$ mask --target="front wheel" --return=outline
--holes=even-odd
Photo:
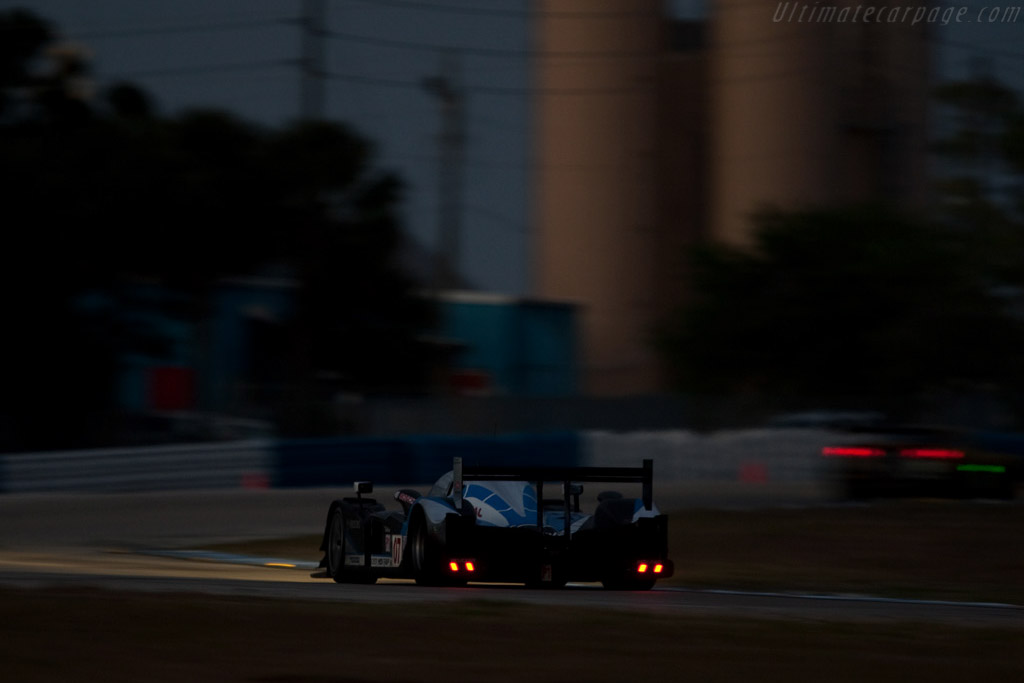
[[[336,508],[331,516],[328,527],[328,533],[326,551],[326,567],[328,575],[335,581],[340,583],[344,581],[345,536],[344,531],[345,521],[343,512],[340,508]]]
[[[326,567],[328,575],[337,583],[375,583],[375,578],[363,569],[346,566],[346,559],[349,542],[347,526],[347,519],[342,508],[338,506],[334,511],[329,522],[326,552]]]

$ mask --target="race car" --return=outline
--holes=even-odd
[[[667,546],[667,516],[659,512],[652,500],[653,461],[644,459],[642,467],[583,467],[567,468],[471,466],[454,457],[452,470],[440,477],[425,496],[412,489],[397,490],[393,496],[402,509],[392,510],[364,495],[373,492],[372,482],[355,482],[355,496],[332,501],[328,511],[320,550],[324,552],[319,575],[341,583],[373,583],[380,577],[413,578],[419,585],[456,586],[472,582],[523,583],[532,587],[561,587],[570,582],[600,582],[608,589],[647,590],[674,573]],[[582,512],[580,504],[584,483],[640,483],[641,498],[629,498],[613,490],[599,493],[593,513]],[[544,498],[552,489],[559,492],[559,498]]]
[[[987,448],[984,443],[968,432],[945,428],[915,425],[877,425],[863,428],[864,434],[841,440],[822,449],[822,455],[827,461],[827,472],[843,498],[862,499],[873,497],[919,495],[943,497],[1012,499],[1015,495],[1019,458]]]

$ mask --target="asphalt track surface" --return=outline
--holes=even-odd
[[[690,615],[812,621],[902,621],[948,623],[960,625],[1024,627],[1024,607],[1016,605],[896,600],[857,596],[693,590],[661,586],[650,592],[612,592],[588,585],[572,585],[562,590],[529,590],[520,586],[474,586],[463,588],[427,588],[400,581],[383,581],[371,586],[339,585],[327,580],[311,578],[308,561],[295,563],[288,558],[188,557],[159,554],[169,549],[203,548],[217,543],[312,535],[320,532],[327,503],[346,491],[343,490],[245,490],[135,494],[19,495],[0,496],[0,585],[16,587],[87,586],[111,590],[156,593],[175,592],[274,598],[291,600],[406,604],[488,600]],[[821,504],[823,494],[811,486],[679,485],[657,497],[664,509],[716,505],[727,507]],[[378,499],[390,496],[390,490],[379,492]]]

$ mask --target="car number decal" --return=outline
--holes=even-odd
[[[393,537],[391,550],[392,552],[392,562],[393,566],[401,565],[403,541],[404,536],[397,535]]]

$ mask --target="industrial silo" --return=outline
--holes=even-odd
[[[716,0],[712,7],[709,63],[710,123],[711,234],[719,240],[741,244],[750,241],[751,213],[767,207],[795,210],[876,201],[919,207],[924,200],[929,62],[928,28],[902,7],[859,0],[832,0],[828,2],[769,2],[765,0]]]
[[[532,272],[533,291],[536,296],[578,302],[581,306],[582,371],[584,391],[594,394],[625,394],[648,391],[655,381],[654,358],[647,340],[653,302],[652,261],[657,251],[657,222],[658,70],[663,48],[665,23],[661,0],[538,0],[532,4],[535,53]]]

